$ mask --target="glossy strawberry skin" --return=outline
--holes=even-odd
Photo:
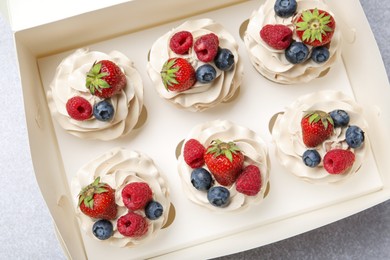
[[[324,157],[323,162],[324,167],[327,172],[331,174],[341,174],[347,171],[353,164],[355,160],[355,155],[352,151],[348,150],[339,149],[335,149],[327,152]]]
[[[302,119],[301,122],[302,135],[304,144],[308,147],[316,147],[330,137],[333,133],[334,128],[333,125],[333,120],[329,119],[331,117],[327,113],[320,111],[314,111],[322,114],[322,118],[329,122],[324,126],[323,120],[319,119],[320,120],[316,121],[311,122],[310,115],[311,113],[306,114]]]
[[[182,58],[169,58],[163,66],[161,73],[162,80],[167,90],[181,92],[187,90],[193,86],[196,82],[196,78],[195,71],[191,64],[186,60]]]

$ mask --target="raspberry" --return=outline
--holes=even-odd
[[[241,173],[236,181],[236,190],[239,192],[249,196],[253,196],[257,195],[260,190],[262,182],[261,181],[261,176],[260,171],[258,167],[254,165],[249,165],[244,168],[242,173]]]
[[[198,168],[203,166],[205,162],[204,159],[205,148],[200,142],[195,139],[191,139],[186,142],[184,146],[184,150],[183,154],[185,162],[192,168]]]
[[[335,150],[331,150],[326,153],[323,159],[323,164],[326,171],[331,174],[341,174],[347,171],[353,164],[355,160],[355,154],[349,150],[337,149],[333,149]]]
[[[141,182],[134,182],[127,184],[123,189],[121,195],[122,195],[122,199],[124,204],[128,209],[133,210],[143,209],[147,203],[151,200],[152,200],[152,191],[147,183]]]
[[[145,218],[138,214],[133,212],[130,212],[125,215],[121,216],[117,221],[117,228],[120,234],[121,234],[128,237],[140,237],[147,233],[148,229],[148,224]]]
[[[193,43],[193,37],[191,33],[187,31],[180,31],[176,33],[175,33],[170,40],[170,47],[173,52],[180,55],[188,53],[189,49],[192,47]]]
[[[267,24],[261,29],[260,33],[260,37],[271,47],[278,50],[283,50],[287,48],[291,44],[292,40],[292,34],[293,34],[292,30],[288,27],[284,25],[280,24],[273,25],[269,24]]]
[[[92,107],[90,103],[85,99],[84,98],[79,96],[76,96],[69,99],[66,104],[66,109],[70,117],[76,120],[81,121],[85,120],[90,118],[92,114]]]
[[[216,55],[218,50],[219,42],[218,36],[213,33],[211,33],[202,36],[196,40],[194,46],[194,50],[199,60],[205,62],[210,62],[214,59]]]

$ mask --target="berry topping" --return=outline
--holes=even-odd
[[[216,77],[216,71],[214,67],[209,64],[204,64],[197,68],[196,73],[196,78],[198,82],[203,83],[203,84],[212,82]]]
[[[76,120],[81,121],[86,120],[90,118],[92,114],[92,107],[90,103],[85,99],[84,98],[79,96],[76,96],[69,99],[66,104],[66,109],[70,117]]]
[[[311,58],[312,60],[317,63],[321,63],[326,62],[329,58],[330,56],[329,49],[324,46],[317,46],[319,47],[315,47],[312,49]]]
[[[100,177],[97,177],[94,182],[85,187],[80,191],[79,196],[78,204],[82,212],[86,215],[92,218],[101,219],[105,219],[109,220],[115,218],[117,213],[117,206],[115,202],[115,191],[108,184],[100,182]]]
[[[128,209],[133,210],[143,209],[147,203],[151,200],[152,200],[152,191],[147,183],[141,182],[134,182],[127,184],[123,189],[121,195],[122,195],[122,199],[124,204]]]
[[[217,54],[214,59],[214,62],[217,68],[223,71],[227,71],[231,70],[234,66],[235,61],[234,60],[234,56],[232,52],[228,49],[224,48],[219,48]]]
[[[276,14],[280,17],[286,18],[291,16],[295,13],[297,8],[297,4],[296,0],[276,0],[274,7],[274,10]]]
[[[334,149],[327,152],[324,157],[323,162],[324,167],[327,172],[331,174],[341,174],[347,171],[353,164],[355,160],[355,156],[354,153],[349,150],[338,149]]]
[[[89,90],[92,95],[95,95],[101,98],[108,98],[117,94],[126,86],[126,76],[122,71],[114,62],[107,60],[102,60],[98,62],[95,62],[90,70],[87,75],[86,86]]]
[[[346,141],[350,148],[359,148],[363,143],[365,138],[363,130],[357,126],[353,125],[352,125],[348,127],[346,133]]]
[[[346,127],[349,123],[350,119],[349,115],[346,111],[339,109],[337,109],[332,111],[328,114],[332,117],[334,123],[334,127]]]
[[[145,214],[147,218],[151,220],[155,220],[162,216],[163,212],[163,207],[159,202],[151,200],[146,206],[145,209]]]
[[[313,111],[309,112],[302,118],[301,123],[302,135],[304,144],[308,147],[315,147],[320,144],[331,136],[333,132],[333,121],[329,114],[325,112],[321,111]]]
[[[191,182],[192,184],[197,190],[206,191],[213,185],[213,180],[210,173],[206,169],[202,168],[197,168],[193,170],[191,174]]]
[[[211,62],[214,58],[216,55],[218,50],[219,42],[218,36],[213,33],[209,33],[209,34],[204,35],[197,39],[194,44],[194,50],[199,60],[205,62]]]
[[[205,162],[203,157],[206,149],[205,148],[200,142],[195,139],[190,139],[185,143],[184,147],[183,156],[186,163],[192,168],[198,168],[203,166]]]
[[[249,165],[244,168],[242,172],[239,176],[236,182],[236,190],[239,192],[248,196],[253,196],[257,195],[261,188],[262,183],[260,171],[258,167],[254,165]]]
[[[321,161],[321,157],[317,150],[309,149],[304,152],[302,156],[302,159],[305,165],[312,168],[318,166]]]
[[[234,183],[241,172],[244,160],[244,156],[240,150],[234,142],[223,142],[220,140],[214,140],[208,148],[204,156],[205,162],[208,168],[218,183],[224,186],[228,186]]]
[[[114,114],[114,109],[112,105],[109,101],[105,100],[102,100],[94,105],[93,110],[93,114],[97,120],[102,121],[109,121],[113,118]]]
[[[213,187],[208,190],[207,197],[209,201],[213,206],[220,207],[224,207],[228,205],[229,203],[230,192],[229,191],[227,188],[219,186],[214,186],[216,187]]]
[[[287,49],[290,45],[292,41],[292,37],[293,33],[291,29],[288,27],[284,25],[280,24],[273,25],[269,24],[266,24],[260,31],[260,36],[264,42],[265,42],[271,47],[278,50],[282,50]]]
[[[286,49],[285,54],[285,56],[288,61],[293,64],[298,64],[304,62],[307,58],[309,54],[309,50],[307,46],[301,42],[292,42],[290,46]]]
[[[138,214],[134,212],[128,212],[127,214],[120,217],[117,221],[117,226],[118,232],[124,236],[131,237],[140,237],[147,233],[148,229],[148,224],[145,218]]]
[[[169,46],[173,52],[180,55],[185,54],[187,54],[190,48],[192,47],[193,43],[193,37],[191,33],[187,31],[180,31],[176,33],[175,33],[170,40]]]
[[[299,38],[306,44],[313,46],[320,46],[325,45],[330,42],[333,36],[336,24],[334,18],[327,12],[316,8],[303,11],[298,17],[295,22],[296,32]]]
[[[161,73],[163,83],[167,90],[172,91],[184,91],[192,87],[196,83],[195,71],[191,64],[186,60],[182,58],[169,58],[164,64]]]
[[[92,228],[92,232],[96,238],[97,238],[100,240],[105,240],[111,237],[113,233],[113,226],[111,222],[107,220],[103,219],[101,219],[94,223]]]

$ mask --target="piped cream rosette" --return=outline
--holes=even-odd
[[[330,112],[336,109],[341,109],[346,111],[350,117],[349,125],[358,125],[366,134],[367,132],[367,124],[363,117],[363,109],[350,97],[339,91],[322,91],[320,92],[312,93],[301,97],[285,109],[284,113],[279,114],[272,129],[273,140],[276,146],[276,155],[280,163],[287,169],[295,175],[307,181],[314,183],[332,183],[340,181],[356,173],[360,168],[369,149],[369,142],[367,134],[365,135],[365,140],[362,147],[355,149],[350,148],[355,155],[355,163],[344,174],[329,174],[324,168],[322,162],[316,167],[312,168],[306,166],[302,160],[303,153],[308,149],[303,142],[300,122],[306,111],[323,110],[321,111]],[[336,148],[347,149],[348,145],[345,141],[345,133],[347,128],[338,128],[334,128],[334,134],[322,144],[315,148],[323,158],[327,151]]]
[[[232,122],[224,120],[218,120],[207,122],[194,127],[184,141],[185,144],[189,139],[196,139],[206,147],[215,139],[219,139],[225,141],[234,141],[244,156],[244,167],[251,163],[260,169],[262,185],[258,194],[254,196],[248,196],[236,191],[236,185],[234,184],[227,188],[230,193],[230,203],[225,207],[216,207],[210,204],[207,198],[207,192],[195,189],[191,182],[191,173],[193,169],[186,164],[183,154],[184,145],[183,146],[178,161],[178,170],[181,180],[183,189],[186,195],[192,202],[216,212],[239,212],[245,210],[251,205],[255,205],[261,203],[265,197],[269,180],[270,165],[267,146],[263,140],[253,131],[247,128],[233,124]],[[215,185],[219,185],[216,181]]]
[[[48,104],[52,115],[57,121],[61,127],[71,134],[81,138],[90,139],[111,140],[127,134],[135,127],[143,107],[143,85],[142,80],[138,72],[134,67],[132,62],[123,54],[117,51],[113,51],[108,54],[95,51],[88,51],[88,49],[79,49],[64,59],[57,68],[54,78],[47,93]],[[112,120],[106,122],[97,120],[92,116],[89,120],[79,121],[71,118],[66,109],[66,104],[69,99],[75,96],[80,96],[86,99],[92,106],[101,100],[99,97],[92,95],[86,87],[86,75],[96,60],[111,60],[119,66],[126,76],[127,84],[125,88],[118,94],[111,97],[110,101],[116,111]]]
[[[252,64],[258,72],[268,79],[275,82],[285,84],[290,84],[308,82],[316,78],[323,76],[341,56],[341,32],[337,25],[331,42],[329,48],[330,55],[327,61],[319,64],[313,61],[309,58],[304,62],[300,64],[291,64],[285,57],[284,50],[277,50],[271,47],[260,38],[260,31],[266,24],[282,24],[288,26],[293,32],[293,40],[300,41],[294,30],[293,21],[295,17],[282,18],[276,15],[274,9],[275,0],[267,0],[259,9],[253,12],[249,21],[244,37],[244,41]],[[337,20],[332,12],[326,4],[320,0],[297,0],[297,14],[305,10],[317,8],[328,12]]]
[[[141,153],[121,148],[115,148],[91,161],[78,170],[76,177],[72,181],[71,188],[77,215],[81,227],[89,236],[94,237],[92,233],[93,220],[82,213],[77,205],[78,195],[81,189],[94,181],[96,177],[100,177],[100,181],[109,185],[115,190],[115,200],[118,207],[117,218],[112,221],[114,229],[113,236],[105,241],[115,246],[122,247],[130,247],[142,244],[157,236],[159,231],[167,221],[170,207],[169,193],[169,189],[166,182],[161,175],[159,170],[156,166],[151,158]],[[119,233],[116,223],[118,218],[128,213],[128,209],[124,205],[121,195],[122,189],[128,184],[133,182],[144,182],[148,184],[153,193],[153,200],[158,201],[163,207],[163,215],[155,220],[147,220],[148,224],[148,231],[144,236],[137,238],[126,237]],[[144,210],[136,210],[135,212],[145,217]]]
[[[209,19],[200,19],[186,22],[165,34],[156,41],[151,48],[149,60],[147,67],[148,73],[159,95],[163,98],[168,100],[173,103],[178,107],[193,111],[201,111],[213,107],[222,102],[226,102],[231,98],[240,86],[243,74],[243,66],[239,58],[238,45],[232,35],[221,25]],[[189,61],[195,69],[204,64],[196,58],[196,54],[191,47],[188,54],[183,55],[179,55],[173,52],[169,47],[169,43],[170,39],[175,33],[183,30],[191,32],[195,42],[200,36],[211,33],[216,34],[219,38],[219,47],[228,49],[233,53],[235,63],[233,68],[228,71],[222,71],[214,66],[217,72],[216,78],[210,83],[206,84],[196,82],[194,86],[184,92],[167,91],[161,79],[160,73],[164,63],[170,58],[179,57],[183,58]]]

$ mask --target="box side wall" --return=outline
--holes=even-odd
[[[7,0],[1,0],[0,3],[0,11],[1,15],[7,19],[10,24],[11,24],[11,19],[9,9],[9,1]]]

